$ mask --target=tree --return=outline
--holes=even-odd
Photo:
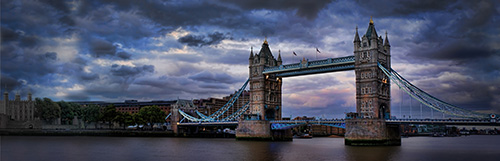
[[[61,110],[61,118],[62,124],[71,124],[74,117],[75,115],[76,117],[74,106],[73,107],[70,103],[63,101],[61,101],[57,103],[60,106]]]
[[[125,128],[126,126],[131,125],[134,123],[133,117],[130,113],[126,112],[118,112],[118,115],[116,116],[114,120],[122,125],[125,130]]]
[[[116,121],[114,120],[118,118],[116,117],[120,114],[113,105],[109,105],[104,108],[102,113],[101,114],[101,120],[109,122],[108,123],[110,129],[111,127],[111,125],[113,121]]]
[[[100,112],[100,107],[96,105],[92,104],[87,107],[82,108],[82,119],[84,122],[85,129],[89,123],[94,122],[96,123],[95,128],[97,128],[97,121],[99,120]]]
[[[160,123],[165,122],[164,118],[166,117],[166,113],[156,106],[145,106],[140,109],[138,113],[138,117],[144,121],[144,123],[148,123],[151,127],[152,128],[154,123]]]
[[[61,114],[61,109],[59,105],[55,102],[48,98],[39,99],[41,98],[35,98],[35,103],[36,113],[35,113],[37,116],[38,117],[45,121],[49,123],[53,123],[56,119],[60,118]]]

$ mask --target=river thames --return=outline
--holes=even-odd
[[[394,160],[414,161],[449,160],[457,161],[461,160],[468,161],[478,160],[485,161],[500,161],[500,136],[432,137],[411,137],[402,139],[402,146],[353,147],[344,145],[344,138],[317,137],[312,139],[295,139],[289,142],[273,142],[237,141],[233,138],[188,138],[166,137],[162,138],[154,137],[121,137],[51,136],[0,136],[1,161],[22,161],[26,160],[55,161],[115,160],[119,161],[136,160],[181,160],[185,161],[198,160],[234,161],[239,160],[249,160],[256,161],[277,160],[294,161],[315,160],[377,161]]]

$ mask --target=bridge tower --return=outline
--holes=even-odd
[[[263,43],[261,49],[259,53],[254,55],[252,50],[250,54],[249,61],[250,95],[251,99],[250,106],[250,110],[245,114],[247,120],[280,120],[282,116],[281,113],[281,78],[276,77],[275,74],[269,74],[265,75],[262,73],[265,67],[270,67],[279,66],[282,64],[281,55],[279,54],[277,59],[275,59],[270,50],[269,45],[266,39]]]
[[[250,104],[249,102],[250,108],[244,115],[243,120],[240,120],[236,134],[237,139],[264,139],[262,140],[274,139],[271,133],[269,121],[272,120],[282,120],[282,113],[281,109],[282,105],[281,98],[282,82],[282,78],[278,77],[274,74],[263,74],[264,68],[269,67],[273,67],[282,65],[281,55],[279,54],[277,59],[273,56],[266,38],[266,39],[263,43],[260,51],[254,55],[252,47],[249,58],[249,66]]]
[[[390,119],[390,80],[378,66],[378,62],[388,69],[391,69],[390,56],[390,46],[386,31],[385,43],[382,37],[377,35],[374,23],[371,18],[367,30],[360,40],[357,27],[354,40],[355,69],[356,85],[356,112],[353,118],[346,120],[346,124],[345,145],[400,145],[399,127],[390,127],[385,124],[385,119]]]

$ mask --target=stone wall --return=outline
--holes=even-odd
[[[236,139],[241,140],[272,140],[271,132],[270,123],[269,121],[261,120],[240,120],[238,127],[236,130]]]
[[[347,119],[346,122],[345,145],[401,145],[401,140],[399,132],[399,127],[397,126],[386,125],[385,120],[383,119]]]
[[[7,126],[9,119],[8,115],[2,114],[0,112],[0,129],[4,129],[8,127]]]

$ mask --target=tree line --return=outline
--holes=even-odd
[[[35,116],[49,124],[59,119],[61,120],[61,124],[66,125],[71,125],[75,117],[83,122],[86,129],[89,124],[94,123],[96,129],[99,122],[107,123],[111,129],[113,122],[118,122],[124,129],[126,126],[140,124],[144,125],[148,124],[152,127],[154,123],[164,123],[165,121],[166,113],[156,106],[146,106],[141,108],[138,113],[131,114],[127,112],[120,112],[112,105],[108,105],[103,107],[93,104],[86,106],[82,106],[76,103],[61,101],[55,102],[48,98],[35,98]]]

